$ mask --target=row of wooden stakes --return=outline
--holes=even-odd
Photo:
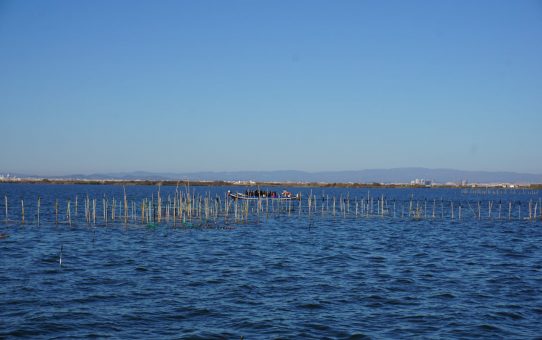
[[[347,196],[316,196],[311,193],[306,199],[285,201],[262,197],[254,200],[235,200],[225,196],[207,194],[199,195],[195,192],[176,190],[173,196],[162,197],[160,190],[149,198],[128,199],[125,189],[122,199],[103,197],[99,199],[86,196],[81,199],[76,195],[73,201],[68,199],[61,203],[58,198],[44,206],[42,198],[38,197],[35,205],[25,206],[24,198],[20,200],[20,211],[13,211],[19,202],[13,204],[4,194],[4,223],[36,224],[49,223],[70,225],[79,223],[108,225],[116,223],[133,224],[160,224],[187,225],[196,221],[201,224],[222,220],[226,223],[237,223],[262,220],[276,215],[318,217],[351,217],[355,218],[368,217],[423,219],[448,219],[452,220],[475,219],[517,220],[542,221],[541,199],[524,202],[469,201],[427,200],[415,200],[411,197],[407,200],[389,199],[383,196],[375,197],[368,195],[362,198],[351,198]],[[32,207],[31,221],[27,221],[28,209]]]

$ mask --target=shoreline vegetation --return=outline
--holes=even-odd
[[[92,185],[119,185],[128,186],[132,185],[153,186],[159,185],[168,186],[182,186],[186,185],[195,186],[212,186],[245,187],[279,187],[320,188],[424,188],[428,189],[435,188],[460,188],[465,189],[476,188],[515,189],[542,189],[542,183],[538,184],[525,184],[505,185],[478,183],[472,183],[467,185],[433,184],[429,186],[404,183],[353,183],[335,182],[331,183],[319,182],[258,181],[215,181],[193,180],[138,180],[104,179],[89,180],[79,179],[14,179],[0,181],[0,183],[41,184],[48,184],[71,185],[75,184]]]

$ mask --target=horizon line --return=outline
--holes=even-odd
[[[526,172],[515,170],[469,170],[454,168],[432,168],[420,166],[405,166],[407,167],[375,168],[366,168],[350,170],[319,170],[313,171],[309,170],[287,169],[265,170],[195,170],[185,171],[181,170],[175,171],[162,170],[158,171],[148,170],[130,170],[108,171],[75,172],[61,174],[57,173],[50,173],[46,175],[42,173],[32,173],[29,171],[0,171],[0,175],[14,174],[15,175],[22,175],[30,177],[50,177],[73,176],[85,176],[108,175],[144,173],[153,175],[167,174],[182,175],[204,173],[244,173],[248,172],[259,173],[288,172],[297,172],[311,174],[334,173],[360,172],[365,171],[379,171],[402,170],[420,170],[443,171],[475,172],[492,173],[506,173],[524,175],[538,175],[542,176],[542,172]]]

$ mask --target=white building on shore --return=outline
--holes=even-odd
[[[416,179],[411,181],[410,184],[412,185],[427,186],[431,186],[433,184],[433,180],[421,179],[416,178]]]

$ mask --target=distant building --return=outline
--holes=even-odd
[[[416,179],[411,181],[411,185],[426,186],[431,186],[433,182],[432,180],[420,179]]]
[[[19,180],[21,179],[16,176],[12,175],[8,173],[9,174],[3,175],[5,174],[0,174],[0,181],[21,181]]]
[[[250,180],[248,181],[239,180],[231,182],[232,184],[237,185],[254,185],[257,183],[254,181]]]

